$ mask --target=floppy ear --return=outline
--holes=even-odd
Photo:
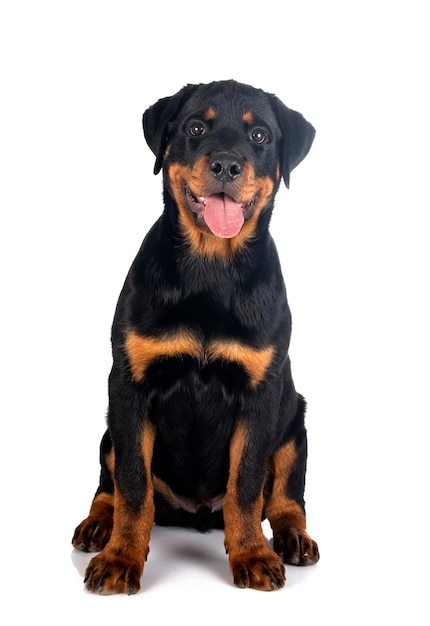
[[[285,106],[275,95],[273,99],[274,108],[282,131],[281,162],[282,176],[287,187],[289,187],[289,179],[291,171],[303,160],[308,153],[312,145],[316,132],[313,126],[299,113]]]
[[[156,156],[156,160],[154,168],[154,174],[158,174],[162,166],[164,154],[169,138],[169,123],[173,121],[182,106],[194,91],[198,85],[187,85],[176,94],[170,97],[166,97],[159,100],[145,111],[142,119],[144,135],[149,146]]]

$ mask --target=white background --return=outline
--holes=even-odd
[[[0,8],[1,345],[1,611],[3,623],[137,623],[214,624],[219,623],[352,624],[429,624],[428,593],[428,402],[429,306],[428,300],[429,118],[429,59],[428,8],[425,0],[319,1],[213,2],[7,1]],[[124,277],[145,233],[161,212],[161,176],[152,176],[154,157],[142,138],[141,116],[145,108],[189,83],[233,78],[277,94],[287,105],[302,112],[318,129],[310,156],[292,173],[290,190],[280,191],[272,224],[284,271],[294,323],[291,354],[296,385],[308,399],[309,461],[307,483],[308,528],[321,547],[321,563],[310,569],[287,568],[288,585],[281,591],[268,594],[233,587],[220,532],[206,534],[155,528],[140,595],[132,597],[95,597],[84,590],[82,580],[88,556],[73,553],[70,542],[74,527],[85,517],[98,481],[98,450],[107,402],[106,381],[110,366],[109,326]]]

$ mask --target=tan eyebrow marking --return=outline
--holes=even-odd
[[[216,113],[214,109],[211,107],[210,107],[205,111],[204,116],[206,120],[212,120],[216,117]]]

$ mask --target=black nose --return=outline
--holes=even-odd
[[[235,155],[227,153],[216,153],[209,160],[209,169],[215,178],[223,182],[231,181],[241,175],[243,168],[243,161]]]

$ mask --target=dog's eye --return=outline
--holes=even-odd
[[[267,139],[267,136],[265,131],[261,128],[256,127],[252,130],[250,135],[250,139],[255,143],[260,144],[264,143]]]
[[[189,134],[193,136],[200,136],[205,134],[206,130],[204,124],[200,122],[193,122],[189,125],[188,130]]]

